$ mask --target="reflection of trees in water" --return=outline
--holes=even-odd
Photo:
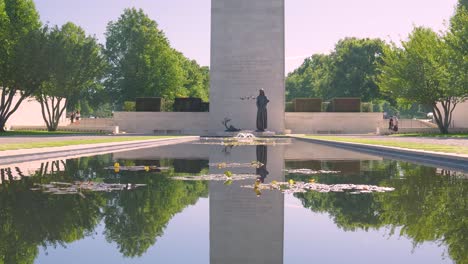
[[[468,181],[438,174],[436,169],[427,167],[398,162],[388,162],[384,168],[380,167],[376,174],[387,173],[388,176],[381,180],[379,184],[397,188],[394,192],[379,194],[368,194],[354,195],[343,193],[311,193],[295,194],[302,202],[304,206],[316,212],[327,212],[338,226],[346,230],[377,228],[389,225],[394,231],[400,229],[400,234],[411,238],[416,245],[428,241],[437,241],[448,246],[448,253],[456,263],[468,263],[468,224],[466,220],[468,189]],[[375,180],[370,177],[369,181]]]
[[[105,235],[108,240],[116,243],[123,255],[132,257],[141,255],[156,242],[157,237],[163,235],[164,228],[174,215],[180,212],[189,205],[195,204],[200,196],[208,196],[208,185],[203,182],[189,182],[173,181],[167,178],[173,171],[157,175],[139,172],[121,172],[116,178],[115,173],[102,169],[113,164],[111,154],[92,158],[83,158],[74,160],[46,162],[30,177],[24,177],[18,181],[11,181],[6,184],[0,185],[0,263],[33,263],[38,253],[38,246],[51,246],[64,245],[83,238],[93,233],[99,222],[104,219],[105,227]],[[113,181],[148,184],[145,188],[126,192],[106,193],[86,193],[86,199],[72,195],[53,195],[29,191],[34,183],[43,183],[53,181],[65,181],[98,179],[100,178]],[[5,169],[2,176],[8,177],[9,172]]]
[[[53,246],[70,242],[81,239],[93,231],[95,226],[100,220],[100,208],[104,203],[102,198],[97,195],[90,194],[86,200],[82,199],[77,196],[54,196],[36,192],[30,192],[28,184],[22,183],[12,184],[6,188],[0,190],[0,263],[33,263],[34,259],[38,253],[38,246]]]
[[[120,251],[123,255],[128,257],[141,256],[151,246],[156,242],[157,237],[162,236],[165,228],[168,223],[174,215],[180,212],[189,205],[195,204],[200,196],[208,196],[208,187],[206,183],[202,182],[189,182],[175,181],[165,178],[157,179],[149,177],[144,181],[149,185],[146,187],[134,192],[127,192],[113,193],[108,205],[104,210],[106,228],[105,233],[107,239],[117,243]]]

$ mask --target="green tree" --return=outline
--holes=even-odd
[[[74,109],[81,97],[86,97],[86,94],[93,94],[98,88],[106,66],[105,61],[101,53],[101,48],[97,43],[95,38],[87,36],[81,28],[71,23],[67,23],[60,28],[56,27],[49,30],[47,27],[44,31],[47,35],[48,57],[49,64],[47,81],[43,82],[40,89],[36,92],[36,97],[41,105],[42,115],[49,131],[56,131],[60,120],[66,109]]]
[[[468,7],[467,2],[460,1],[460,2],[456,9],[455,13],[450,22],[450,28],[445,37],[448,48],[448,61],[449,81],[450,87],[455,90],[454,94],[460,94],[468,97]]]
[[[378,73],[378,63],[380,62],[384,47],[386,46],[385,42],[379,39],[368,39],[346,38],[337,43],[333,52],[329,55],[316,54],[311,57],[306,59],[300,67],[288,75],[286,82],[287,100],[291,100],[299,97],[321,97],[324,99],[330,99],[336,97],[359,97],[366,101],[372,101],[381,99],[381,95],[380,90],[376,82],[376,77]]]
[[[184,74],[180,66],[177,54],[173,50],[170,46],[165,34],[157,27],[157,23],[149,18],[143,11],[132,8],[133,9],[126,9],[119,19],[115,22],[110,22],[107,27],[106,36],[106,46],[105,53],[109,62],[110,68],[109,77],[106,83],[106,88],[111,96],[119,106],[125,101],[133,101],[137,97],[151,96],[158,97],[163,97],[169,100],[173,100],[183,86],[184,78]]]
[[[315,54],[309,58],[305,59],[304,63],[297,69],[288,75],[286,79],[286,97],[288,101],[290,101],[296,98],[322,97],[329,86],[329,76],[331,59],[329,55]]]
[[[0,131],[4,131],[5,125],[10,116],[15,112],[23,101],[34,93],[38,88],[43,78],[46,67],[43,55],[44,47],[38,45],[40,36],[37,32],[40,27],[39,16],[32,0],[0,0]],[[18,100],[14,100],[14,96],[19,96]]]
[[[331,55],[333,64],[332,65],[330,75],[330,84],[324,96],[328,99],[336,97],[358,97],[367,102],[379,99],[381,98],[380,90],[376,82],[376,78],[378,74],[378,65],[385,46],[385,42],[379,39],[369,39],[345,38],[337,43],[334,51]]]
[[[395,46],[385,49],[382,66],[380,68],[382,73],[379,77],[379,84],[384,91],[389,95],[400,99],[400,101],[408,103],[418,103],[432,107],[437,125],[442,133],[447,133],[452,120],[452,114],[457,104],[465,100],[468,95],[468,89],[462,87],[458,85],[451,85],[459,82],[458,78],[465,78],[455,76],[450,72],[449,61],[449,49],[447,44],[444,39],[430,29],[419,27],[414,29],[407,42],[402,42],[403,49]],[[441,107],[437,107],[439,103]]]
[[[178,55],[180,64],[184,74],[183,90],[182,88],[177,95],[177,96],[201,98],[204,101],[208,101],[209,95],[209,70],[207,70],[207,67],[201,67],[195,60],[191,60],[187,58],[180,52],[175,51]]]

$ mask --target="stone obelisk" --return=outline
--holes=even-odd
[[[212,0],[211,35],[211,64],[210,113],[209,132],[214,133],[225,131],[222,122],[225,118],[231,119],[230,124],[237,128],[248,130],[255,130],[256,124],[256,106],[255,99],[260,89],[264,89],[270,101],[268,105],[268,125],[267,130],[279,133],[284,131],[285,76],[285,22],[284,18],[285,6],[285,0]]]

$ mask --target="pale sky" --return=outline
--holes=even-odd
[[[329,53],[339,39],[346,37],[375,38],[377,37],[398,42],[401,39],[405,39],[412,30],[414,25],[430,27],[437,31],[445,30],[447,22],[453,13],[457,0],[286,0],[286,73],[292,71],[302,63],[304,58],[316,53]],[[142,8],[151,19],[156,20],[160,28],[165,32],[173,47],[182,52],[189,58],[197,60],[200,65],[210,65],[210,10],[211,0],[34,0],[43,22],[48,22],[52,25],[60,25],[70,21],[84,28],[88,34],[95,35],[101,43],[105,43],[104,33],[108,22],[117,20],[124,8],[131,7]]]

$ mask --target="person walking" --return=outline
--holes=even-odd
[[[79,121],[81,117],[80,112],[81,111],[76,111],[75,118],[77,122]]]
[[[394,132],[398,132],[399,128],[399,121],[397,117],[397,116],[394,117],[393,126],[393,130]]]

